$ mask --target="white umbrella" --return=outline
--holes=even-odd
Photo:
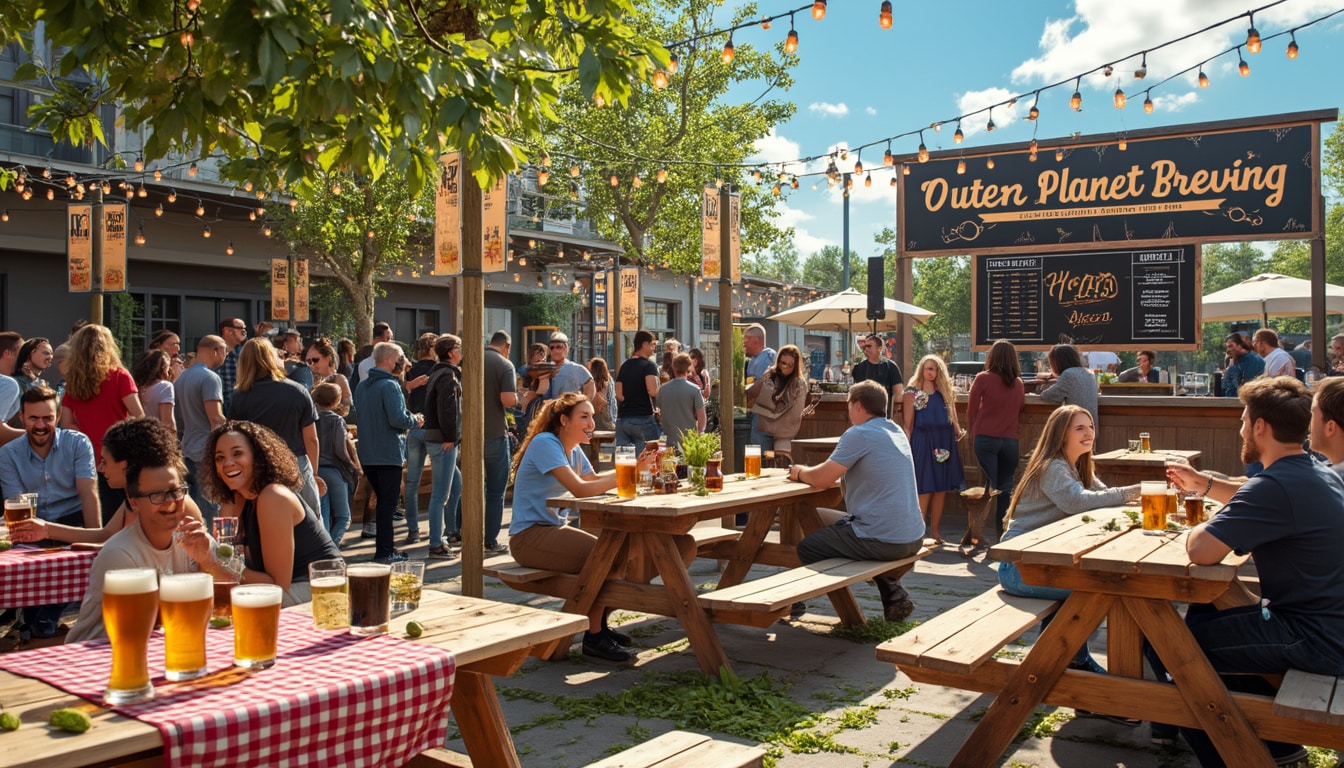
[[[1258,318],[1265,324],[1268,316],[1311,316],[1311,281],[1273,273],[1264,273],[1249,278],[1235,285],[1202,297],[1202,321],[1208,322]],[[1344,313],[1344,287],[1326,283],[1326,313]]]
[[[853,289],[847,289],[836,294],[789,309],[773,315],[769,319],[794,325],[813,330],[852,331],[856,320],[863,327],[871,327],[872,321],[867,320],[867,295]],[[905,315],[921,325],[936,313],[888,297],[884,300],[886,318],[877,322],[877,330],[895,330],[899,315]]]

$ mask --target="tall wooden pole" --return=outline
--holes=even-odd
[[[1311,288],[1311,320],[1310,337],[1313,341],[1312,348],[1312,364],[1323,372],[1329,373],[1331,369],[1328,357],[1329,349],[1329,338],[1326,332],[1326,297],[1325,293],[1326,277],[1325,220],[1325,204],[1324,197],[1318,193],[1315,197],[1318,219],[1321,223],[1320,234],[1310,240]]]
[[[104,306],[102,276],[103,272],[102,236],[104,224],[103,220],[104,200],[100,184],[91,184],[90,189],[93,199],[91,211],[91,240],[90,312],[89,323],[104,324]]]
[[[741,384],[734,367],[733,298],[732,265],[730,219],[731,185],[725,183],[720,188],[719,198],[720,274],[719,278],[720,374],[720,409],[719,420],[724,472],[734,471],[734,406],[737,391]]]
[[[462,364],[463,403],[478,405],[464,408],[461,452],[463,480],[462,497],[462,570],[461,591],[464,596],[483,597],[484,493],[484,408],[478,406],[484,402],[484,296],[482,212],[482,191],[469,166],[469,159],[464,158],[462,186],[462,272],[460,297],[463,316],[462,332],[463,358]]]

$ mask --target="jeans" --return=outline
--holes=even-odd
[[[210,465],[198,465],[189,458],[184,457],[188,475],[187,479],[190,497],[196,504],[200,510],[205,524],[208,530],[218,511],[218,506],[204,496],[202,485],[198,475],[199,470],[214,471]]]
[[[988,484],[1001,492],[996,501],[996,517],[999,534],[1004,531],[1004,519],[1010,503],[1014,484],[1013,479],[1020,457],[1020,447],[1018,439],[978,435],[974,439],[974,451]]]
[[[376,525],[375,558],[384,558],[394,552],[394,515],[398,496],[401,486],[402,467],[395,465],[364,465],[363,470],[376,497],[375,520]]]
[[[445,522],[445,510],[454,517],[451,530],[455,532],[461,529],[459,516],[462,482],[461,473],[457,465],[457,457],[460,451],[460,443],[456,443],[452,449],[444,450],[441,442],[432,441],[424,444],[429,457],[432,473],[432,489],[427,512],[429,519],[429,547],[433,549],[443,546],[443,534]]]
[[[763,452],[768,450],[771,451],[774,449],[774,436],[759,431],[757,423],[759,417],[753,413],[751,421],[751,426],[749,444],[753,444],[760,445]]]
[[[998,564],[999,581],[1002,588],[1008,593],[1025,597],[1062,601],[1069,597],[1072,591],[1058,588],[1029,585],[1024,582],[1014,562],[1003,561]],[[1071,661],[1071,666],[1079,667],[1095,663],[1092,659],[1086,642],[1084,642]],[[1052,613],[1041,621],[1041,631],[1045,630],[1056,614]]]
[[[1265,610],[1258,604],[1238,607],[1220,611],[1208,604],[1190,604],[1185,618],[1186,624],[1216,671],[1236,674],[1223,675],[1222,679],[1230,691],[1274,695],[1274,688],[1259,675],[1246,673],[1282,673],[1291,668],[1333,676],[1344,673],[1344,659],[1327,643],[1321,641],[1309,632],[1300,633],[1272,611],[1272,606]],[[1182,727],[1180,731],[1205,768],[1225,765],[1207,735],[1201,730]],[[1145,643],[1145,655],[1160,681],[1170,680],[1165,666],[1149,644]],[[1281,758],[1298,750],[1298,745],[1267,741],[1271,755]]]
[[[797,555],[804,565],[835,557],[865,560],[899,560],[911,556],[921,549],[923,539],[900,544],[859,537],[848,520],[842,520],[835,524],[823,527],[807,535],[797,545]],[[882,594],[884,607],[892,602],[908,598],[908,593],[897,578],[881,574],[874,578]]]
[[[657,440],[661,433],[659,426],[655,418],[651,416],[621,417],[616,420],[614,446],[635,445],[640,451],[647,441]]]
[[[418,497],[420,480],[426,457],[425,429],[420,428],[408,429],[406,441],[406,471],[403,495],[405,518],[408,532],[413,534],[418,531],[419,518]]]
[[[307,509],[312,511],[316,515],[320,515],[321,505],[321,498],[319,494],[313,469],[306,455],[298,455],[296,459],[303,485],[299,490],[297,494]]]
[[[327,485],[327,494],[321,497],[321,517],[323,525],[338,548],[344,535],[348,529],[351,521],[350,498],[351,488],[338,468],[322,466],[318,471],[318,475]]]
[[[486,438],[484,446],[485,494],[484,505],[484,543],[488,546],[497,545],[502,523],[504,504],[511,462],[508,435],[495,438]]]

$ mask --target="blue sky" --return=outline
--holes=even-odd
[[[882,31],[877,22],[880,0],[831,0],[826,18],[817,22],[806,11],[796,17],[800,59],[788,97],[798,105],[796,116],[758,144],[755,159],[777,163],[868,143],[973,111],[1160,44],[1265,4],[1267,0],[976,0],[925,2],[894,0],[894,28]],[[984,114],[963,123],[964,148],[1027,141],[1035,134],[1039,139],[1112,132],[1339,107],[1344,106],[1344,13],[1298,32],[1299,58],[1286,58],[1287,36],[1266,42],[1258,55],[1243,54],[1252,71],[1246,78],[1238,74],[1236,53],[1223,55],[1203,65],[1212,86],[1200,90],[1192,73],[1152,89],[1155,113],[1143,113],[1143,89],[1246,40],[1245,18],[1147,56],[1147,78],[1135,80],[1138,57],[1119,65],[1110,79],[1098,73],[1082,81],[1083,110],[1069,109],[1072,83],[1041,93],[1037,124],[1024,120],[1031,98],[992,113],[997,130],[987,135]],[[842,239],[841,195],[821,178],[805,179],[780,207],[779,224],[796,228],[795,242],[802,257]],[[885,173],[875,173],[871,189],[856,183],[851,200],[851,249],[865,258],[878,252],[873,236],[884,227],[895,227],[895,194]],[[1344,0],[1289,0],[1255,16],[1255,26],[1265,38],[1344,7]],[[786,19],[765,30],[756,27],[737,32],[736,41],[765,45],[782,40],[790,28]],[[930,150],[953,148],[954,123],[937,132],[925,130],[923,139]],[[760,13],[771,15],[802,5],[801,0],[760,0]],[[892,145],[895,154],[916,152],[919,138],[905,138]],[[884,145],[863,153],[864,167],[880,166]],[[1122,87],[1131,101],[1122,111],[1112,104],[1115,88]],[[808,171],[824,170],[825,160],[806,167]],[[854,154],[840,168],[852,171]]]

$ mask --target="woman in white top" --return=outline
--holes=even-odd
[[[161,349],[151,349],[141,356],[135,363],[132,374],[138,388],[138,394],[145,415],[159,419],[171,431],[175,432],[174,406],[175,398],[171,378],[172,359],[168,353]]]

